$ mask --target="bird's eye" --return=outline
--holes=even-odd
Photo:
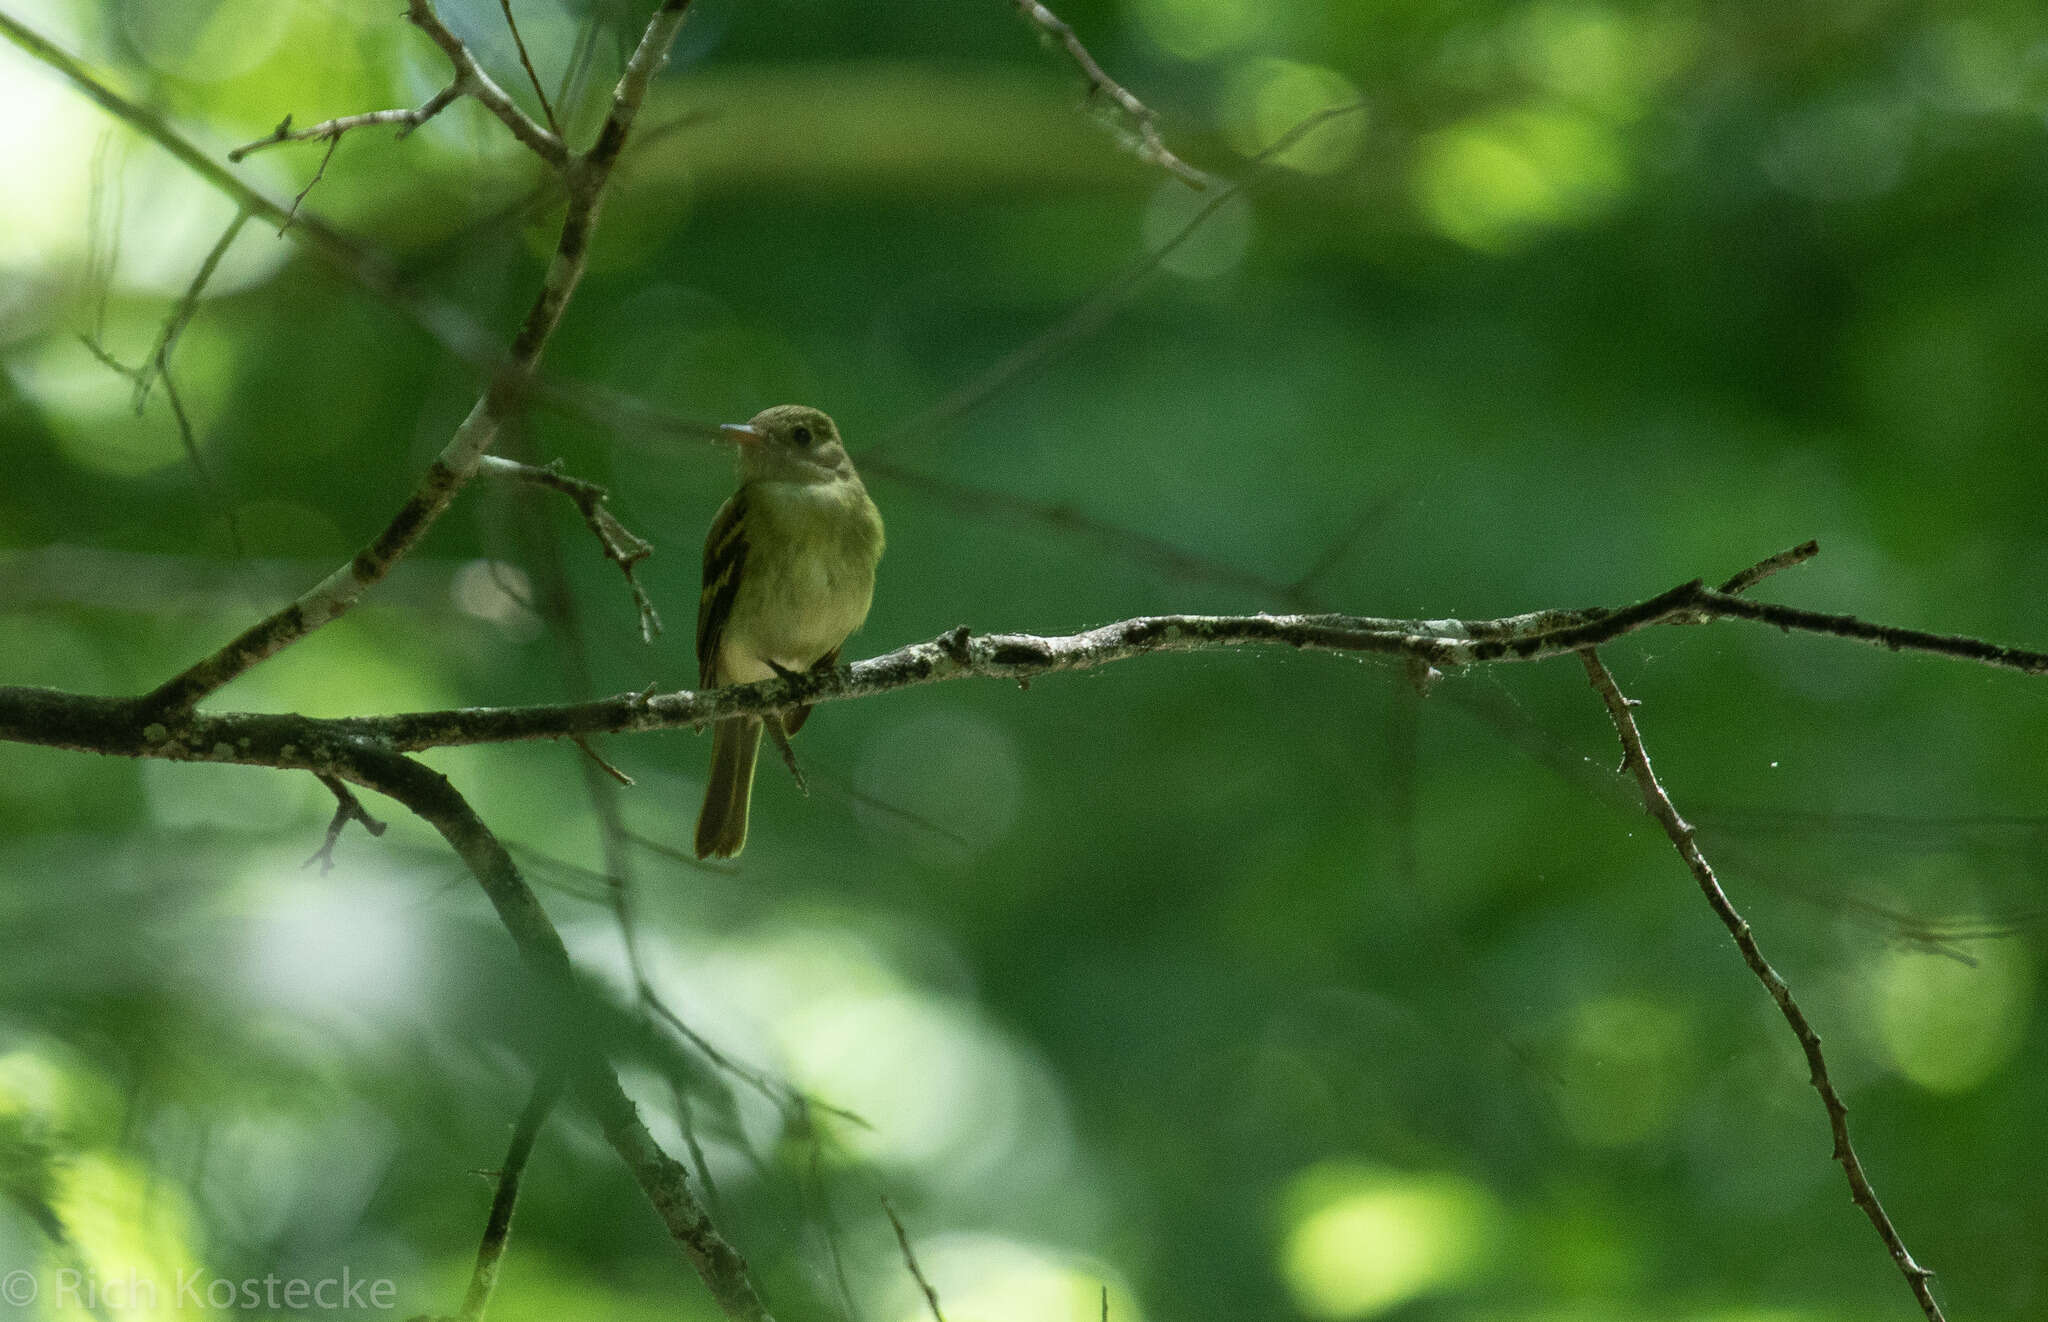
[[[811,429],[806,426],[800,425],[793,429],[792,437],[799,446],[809,446],[813,439]]]

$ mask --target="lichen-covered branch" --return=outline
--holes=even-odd
[[[0,688],[0,738],[119,756],[226,762],[329,771],[355,747],[407,752],[436,747],[686,728],[733,715],[759,715],[801,705],[870,697],[922,684],[965,678],[993,678],[1025,683],[1043,676],[1098,667],[1155,653],[1263,646],[1387,656],[1433,672],[1484,664],[1536,661],[1575,653],[1651,627],[1697,624],[1724,616],[2038,674],[2048,673],[2048,653],[1761,603],[1705,587],[1698,579],[1619,609],[1545,610],[1491,620],[1405,620],[1331,614],[1223,616],[1181,615],[1137,617],[1071,635],[973,634],[965,627],[836,670],[811,672],[716,690],[628,693],[588,702],[520,707],[482,707],[325,719],[286,714],[164,712],[149,698],[104,698],[31,688]]]
[[[1697,843],[1695,830],[1680,814],[1654,772],[1633,713],[1635,703],[1625,697],[1594,649],[1580,653],[1591,684],[1604,703],[1624,751],[1624,768],[1635,777],[1646,811],[1656,819],[1682,858],[1714,912],[1728,930],[1749,969],[1767,991],[1794,1034],[1807,1061],[1811,1083],[1823,1102],[1833,1139],[1832,1157],[1843,1167],[1855,1205],[1863,1211],[1906,1280],[1929,1322],[1944,1322],[1944,1316],[1931,1291],[1932,1272],[1916,1263],[1883,1207],[1850,1140],[1846,1107],[1830,1076],[1818,1034],[1798,1004],[1789,987],[1764,956],[1747,921],[1736,910]]]

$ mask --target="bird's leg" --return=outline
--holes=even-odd
[[[763,718],[765,730],[773,742],[793,777],[802,795],[807,798],[809,793],[806,779],[795,757],[781,714],[771,714]]]

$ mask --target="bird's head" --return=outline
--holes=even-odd
[[[721,430],[726,438],[740,446],[740,465],[744,481],[824,482],[854,475],[834,420],[820,410],[802,405],[777,405],[761,411],[745,424],[725,424]]]

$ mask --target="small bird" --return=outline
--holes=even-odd
[[[813,407],[782,405],[765,409],[745,424],[725,424],[723,434],[739,446],[739,488],[718,511],[706,540],[697,627],[700,686],[719,687],[837,665],[842,642],[866,619],[884,543],[883,521],[849,460],[833,419]],[[730,858],[740,853],[746,840],[750,797],[763,719],[746,715],[715,722],[709,779],[695,834],[696,857]],[[777,716],[784,736],[795,735],[810,713],[807,706]]]

